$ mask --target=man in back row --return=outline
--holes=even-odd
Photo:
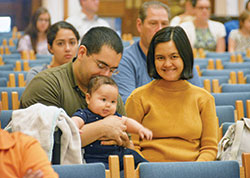
[[[124,53],[118,68],[119,72],[120,71],[117,75],[113,76],[113,78],[119,86],[119,92],[122,98],[124,103],[126,102],[127,98],[135,88],[137,88],[148,83],[153,79],[149,77],[147,70],[147,54],[150,42],[155,33],[161,29],[165,27],[169,26],[169,10],[168,6],[163,3],[156,1],[150,1],[144,3],[141,7],[139,13],[139,17],[136,22],[137,26],[137,29],[140,34],[140,40],[136,42],[131,46],[130,46],[124,50]],[[196,68],[193,68],[193,78],[188,81],[197,86],[201,86],[201,82],[198,75]]]
[[[99,0],[79,0],[79,2],[81,6],[81,12],[78,13],[67,18],[66,21],[70,23],[76,28],[80,35],[80,39],[82,39],[83,35],[90,29],[93,27],[102,26],[110,27],[110,25],[104,20],[98,17],[96,14],[99,8]]]

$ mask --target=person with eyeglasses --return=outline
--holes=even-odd
[[[210,0],[193,0],[193,5],[195,13],[195,19],[192,21],[182,23],[180,26],[183,27],[187,34],[189,38],[191,44],[193,48],[198,48],[196,49],[202,48],[206,51],[220,52],[224,52],[226,48],[225,38],[226,34],[226,31],[224,26],[221,22],[215,21],[209,19],[211,14],[211,4]]]
[[[126,131],[129,133],[133,133],[139,135],[141,139],[150,140],[152,139],[152,132],[148,129],[144,127],[136,121],[132,119],[121,115],[116,112],[117,103],[117,99],[119,95],[118,87],[114,80],[109,77],[105,76],[95,76],[90,79],[88,86],[88,90],[86,94],[86,100],[88,107],[84,109],[79,109],[73,114],[72,118],[75,123],[80,130],[90,123],[98,121],[108,116],[113,115],[118,117],[115,119],[123,120],[127,128]],[[135,166],[142,162],[148,162],[134,150],[130,149],[134,145],[129,145],[125,147],[114,145],[102,145],[101,139],[93,142],[88,144],[82,143],[82,145],[86,145],[81,149],[84,149],[84,162],[89,163],[93,163],[100,162],[104,163],[107,170],[109,167],[109,160],[108,162],[109,155],[119,155],[120,170],[124,170],[123,161],[123,155],[134,155]]]
[[[50,14],[49,13],[47,9],[43,7],[39,7],[35,12],[31,18],[30,22],[28,26],[23,35],[18,42],[17,46],[17,50],[21,53],[24,51],[28,51],[32,50],[37,54],[41,54],[48,55],[50,54],[48,50],[47,39],[47,32],[51,24]]]
[[[72,61],[57,67],[51,68],[38,73],[31,81],[23,93],[20,100],[20,108],[26,108],[36,103],[41,103],[48,106],[55,106],[64,109],[67,114],[71,117],[79,108],[83,109],[87,107],[87,104],[85,98],[89,81],[91,77],[100,75],[110,77],[114,74],[115,76],[123,51],[123,46],[120,38],[115,31],[107,27],[96,27],[89,30],[84,36],[79,47],[76,58]],[[91,143],[102,138],[115,141],[117,145],[121,145],[125,146],[129,143],[129,139],[125,131],[126,127],[124,122],[118,119],[113,119],[118,116],[108,116],[102,120],[85,125],[81,132],[81,137],[82,143]],[[125,115],[125,109],[120,95],[117,100],[117,107],[116,111],[121,115]]]

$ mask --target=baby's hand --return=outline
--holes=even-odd
[[[144,127],[140,128],[142,129],[139,129],[138,133],[141,139],[145,139],[144,138],[148,140],[152,140],[153,135],[152,131]]]

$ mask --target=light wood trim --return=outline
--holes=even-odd
[[[116,155],[112,155],[110,156],[109,157],[109,164],[110,174],[110,178],[120,178],[120,172],[119,157]]]
[[[238,84],[245,84],[246,83],[246,79],[244,77],[244,73],[242,71],[238,71],[238,76],[237,74],[238,78]]]
[[[16,87],[15,76],[15,74],[11,73],[9,75],[9,87]]]
[[[215,68],[214,64],[214,60],[213,59],[209,59],[208,62],[207,69],[209,69],[214,70]]]
[[[242,63],[243,61],[242,55],[241,54],[237,54],[237,61],[238,63]]]
[[[4,110],[8,110],[9,109],[8,106],[8,93],[6,91],[2,91],[4,92],[1,92],[1,97],[2,101],[1,99],[2,105],[2,109]]]
[[[7,46],[7,39],[5,37],[2,42],[3,47],[4,46]]]
[[[244,118],[244,112],[243,101],[241,100],[236,100],[235,103],[236,108],[237,112],[237,119],[240,120],[243,116]]]
[[[250,153],[242,153],[242,165],[244,169],[244,174],[245,178],[250,178]]]
[[[18,75],[18,86],[21,87],[25,87],[25,85],[24,74],[20,73]]]
[[[200,67],[201,66],[197,65],[195,67],[197,71],[199,76],[201,76],[201,72]]]
[[[11,53],[8,46],[6,46],[5,49],[5,54],[10,55],[8,54],[12,54]]]
[[[22,71],[21,62],[20,60],[17,60],[16,63],[15,71]]]
[[[134,161],[134,157],[131,155],[125,155],[124,158],[124,177],[127,178],[131,178],[135,177],[135,170]]]
[[[64,19],[65,21],[68,17],[68,0],[64,0]]]
[[[250,118],[250,100],[247,100],[246,102],[246,106],[247,112],[246,110],[247,114],[247,118]]]
[[[244,167],[240,167],[240,178],[246,178],[245,175],[245,171]]]
[[[0,46],[0,55],[3,55],[4,54],[4,50],[3,46]]]
[[[1,55],[0,56],[0,65],[4,65],[3,59]]]
[[[105,170],[105,178],[110,178],[110,170]]]
[[[212,82],[213,93],[221,93],[221,88],[219,84],[219,80],[217,79],[213,79]]]
[[[199,48],[198,51],[200,59],[201,58],[205,58],[206,56],[206,55],[203,48]]]
[[[209,79],[205,79],[204,82],[204,89],[205,89],[209,92],[211,93],[211,87],[210,80]]]
[[[23,67],[24,71],[29,71],[30,69],[29,62],[28,61],[24,61],[23,63]]]
[[[14,41],[13,43],[13,38],[10,38],[9,41],[9,46],[15,46]]]
[[[232,71],[231,73],[230,71],[230,83],[232,84],[236,84],[237,83],[236,76],[236,72]]]
[[[230,62],[235,63],[236,61],[236,55],[234,54],[233,53],[230,57]]]
[[[217,70],[221,70],[225,68],[224,67],[222,63],[221,59],[217,59],[216,62],[216,68]]]
[[[14,91],[11,93],[12,99],[11,97],[12,103],[12,110],[15,110],[19,108],[18,92]]]
[[[29,52],[27,51],[22,51],[21,54],[21,59],[29,59]]]

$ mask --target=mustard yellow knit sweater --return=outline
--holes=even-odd
[[[132,118],[153,131],[153,140],[139,140],[138,136],[132,134],[132,139],[135,145],[136,150],[148,160],[152,162],[188,161],[210,161],[215,160],[217,152],[218,121],[216,117],[215,103],[212,95],[202,88],[195,86],[186,81],[182,80],[175,82],[167,82],[164,80],[154,80],[148,84],[134,90],[127,100],[125,108],[126,108],[127,116]]]

